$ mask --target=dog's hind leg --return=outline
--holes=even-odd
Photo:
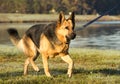
[[[33,61],[34,61],[38,58],[39,54],[38,50],[35,56],[34,55]]]
[[[61,57],[63,61],[64,61],[69,64],[68,68],[68,72],[67,73],[70,78],[72,76],[72,72],[73,66],[74,65],[73,61],[69,55],[65,55],[67,56],[63,56]]]
[[[35,63],[33,62],[37,59],[38,55],[33,56],[35,57],[29,57],[29,60],[34,70],[38,72],[39,70],[39,69]]]
[[[28,57],[25,61],[24,68],[24,75],[27,75],[28,70],[28,66],[30,62]]]
[[[24,67],[24,75],[26,75],[28,70],[28,66],[30,62],[32,66],[35,71],[39,71],[39,69],[35,63],[34,62],[37,58],[39,54],[38,51],[37,53],[35,49],[35,51],[31,50],[29,50],[30,52],[28,54],[27,50],[25,54],[28,56],[28,57],[25,62]]]
[[[28,70],[28,66],[30,62],[31,63],[33,68],[35,71],[39,71],[39,69],[35,64],[34,62],[37,58],[39,54],[38,54],[33,58],[34,57],[29,57],[25,60],[24,69],[24,75],[27,75]]]

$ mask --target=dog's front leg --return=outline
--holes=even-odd
[[[51,77],[50,73],[49,73],[48,60],[48,56],[44,55],[42,55],[43,64],[44,68],[44,73],[45,71],[46,76]]]
[[[74,65],[73,61],[69,55],[65,55],[67,56],[63,56],[61,57],[62,59],[63,60],[70,65],[68,67],[68,72],[67,73],[70,78],[72,76],[72,72],[73,66]]]

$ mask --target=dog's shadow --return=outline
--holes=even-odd
[[[107,68],[109,69],[105,68],[102,68],[104,69],[100,69],[90,70],[79,69],[75,69],[74,71],[74,74],[84,73],[86,74],[90,74],[93,73],[91,74],[97,73],[101,73],[107,75],[120,75],[120,70],[112,69]]]
[[[74,69],[73,74],[89,74],[93,73],[91,74],[97,73],[101,73],[107,75],[120,75],[120,70],[112,69],[105,69],[107,68],[102,69],[90,70],[86,70],[81,68],[79,69]],[[23,76],[23,71],[15,71],[17,72],[12,72],[0,73],[0,78],[2,79],[6,78],[13,77]],[[56,77],[58,75],[62,75],[67,73],[67,70],[65,69],[51,69],[51,74]],[[44,73],[44,69],[40,69],[40,72],[36,72],[33,70],[29,71],[29,73],[27,74],[32,75],[37,75],[35,76],[42,75],[46,75]]]
[[[8,79],[12,77],[14,78],[15,77],[20,77],[24,76],[23,73],[22,69],[21,71],[16,71],[8,72],[0,73],[0,78],[2,79],[6,79],[4,78]],[[56,78],[57,75],[66,74],[67,72],[67,70],[65,69],[51,69],[50,72],[52,76],[53,74],[53,78],[55,76]],[[37,72],[32,69],[28,71],[28,75],[25,76],[34,76],[32,75],[37,76],[43,75],[41,76],[45,75],[44,70],[45,69],[41,69],[39,70],[41,71]]]
[[[23,72],[21,71],[17,71],[13,72],[10,72],[0,73],[0,78],[2,79],[7,78],[11,77],[9,78],[13,77],[22,76]]]

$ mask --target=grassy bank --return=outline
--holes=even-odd
[[[50,68],[51,72],[54,77],[53,78],[49,78],[45,76],[42,63],[41,56],[36,60],[36,64],[39,66],[40,70],[40,72],[35,72],[32,68],[30,64],[29,69],[29,75],[25,76],[23,76],[23,69],[24,61],[26,57],[14,47],[10,47],[0,46],[0,84],[4,84],[2,83],[9,84],[119,84],[120,82],[120,52],[115,50],[106,50],[88,49],[80,49],[82,48],[77,49],[71,48],[70,51],[71,56],[75,63],[74,68],[74,73],[71,79],[66,76],[67,68],[67,64],[62,61],[59,57],[49,59]],[[12,53],[11,51],[12,49]]]
[[[1,23],[6,22],[11,22],[9,23],[14,22],[43,22],[56,21],[58,18],[58,14],[11,14],[7,13],[9,14],[2,14],[4,13],[0,14],[0,21]],[[96,15],[76,15],[76,21],[89,21],[97,17]],[[120,16],[105,16],[101,18],[98,20],[107,21],[105,20],[109,21],[116,20],[120,20]]]

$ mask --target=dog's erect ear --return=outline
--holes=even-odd
[[[74,24],[75,22],[75,14],[76,13],[72,12],[69,18],[70,19],[71,19]]]
[[[61,24],[65,19],[65,17],[62,11],[61,11],[59,15],[59,23]]]

